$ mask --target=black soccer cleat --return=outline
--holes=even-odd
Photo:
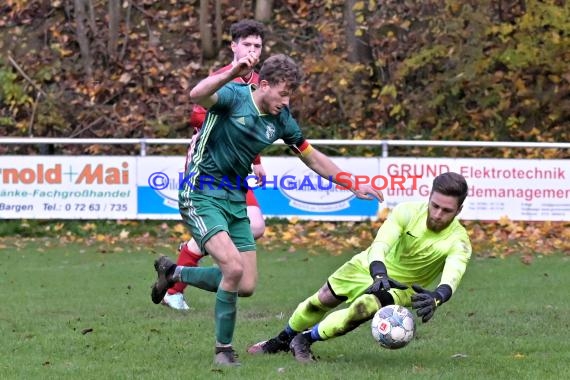
[[[275,337],[266,341],[262,341],[255,344],[251,346],[247,349],[247,352],[254,355],[261,354],[275,354],[281,352],[287,352],[290,350],[289,346],[289,342],[281,340],[279,337]]]
[[[172,275],[173,275],[177,265],[166,256],[162,256],[155,260],[154,265],[155,269],[157,273],[157,281],[153,285],[151,289],[151,296],[152,302],[156,304],[160,304],[164,297],[168,289],[173,286],[177,282],[172,279]]]

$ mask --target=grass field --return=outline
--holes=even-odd
[[[350,257],[351,252],[335,257],[327,255],[311,256],[304,251],[259,253],[260,282],[253,298],[239,300],[238,321],[234,343],[242,362],[241,368],[219,369],[212,366],[213,348],[213,294],[190,288],[187,294],[191,308],[190,313],[178,312],[150,303],[149,288],[154,279],[153,261],[155,253],[131,253],[127,247],[122,253],[102,253],[96,246],[86,247],[75,245],[47,248],[44,240],[22,244],[5,244],[0,255],[0,379],[323,379],[560,379],[570,374],[570,304],[568,296],[570,257],[561,255],[536,258],[531,265],[524,265],[518,257],[503,259],[473,259],[456,296],[439,310],[428,324],[418,324],[416,339],[406,348],[396,351],[384,350],[373,342],[367,324],[346,336],[312,346],[320,361],[313,365],[298,365],[289,354],[254,358],[245,353],[247,345],[274,335],[283,327],[295,306],[319,287],[329,273]]]

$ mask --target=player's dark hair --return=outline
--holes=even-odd
[[[437,192],[444,195],[456,197],[458,202],[458,207],[462,205],[468,193],[468,186],[466,181],[464,177],[458,173],[452,172],[447,172],[439,175],[433,180],[432,193]]]
[[[241,20],[235,23],[230,26],[230,33],[232,41],[236,42],[240,39],[249,37],[250,36],[259,36],[263,42],[265,35],[265,28],[262,23],[255,20],[245,19],[246,20]]]
[[[288,88],[295,91],[300,85],[302,78],[302,72],[300,68],[293,59],[283,54],[278,54],[272,56],[265,60],[259,73],[259,80],[266,80],[271,85],[276,85],[282,82],[287,83]]]

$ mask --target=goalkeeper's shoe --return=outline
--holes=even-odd
[[[162,256],[155,260],[154,265],[155,269],[157,273],[157,281],[153,285],[151,289],[151,296],[152,302],[156,304],[160,304],[164,297],[168,289],[173,286],[175,282],[172,278],[177,265],[166,256]]]
[[[290,344],[290,349],[293,355],[298,362],[304,363],[308,363],[315,362],[316,360],[310,348],[311,344],[305,337],[303,334],[297,334],[292,340]]]
[[[266,341],[262,341],[250,346],[247,350],[248,353],[256,355],[259,354],[275,354],[281,352],[289,352],[289,342],[283,340],[278,337],[274,337]]]

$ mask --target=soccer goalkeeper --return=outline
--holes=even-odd
[[[249,347],[248,352],[252,354],[271,354],[290,350],[298,362],[311,362],[315,360],[310,347],[314,342],[323,341],[346,334],[373,317],[376,311],[385,305],[395,304],[412,307],[424,323],[430,320],[438,308],[450,299],[457,288],[471,255],[471,244],[465,229],[456,218],[462,208],[468,189],[465,177],[449,171],[438,176],[434,179],[428,202],[408,202],[397,205],[379,230],[375,239],[369,248],[356,255],[330,275],[326,283],[314,294],[299,304],[284,329],[275,337]],[[441,275],[439,285],[433,290],[424,289]],[[347,308],[326,314],[344,302],[348,304]]]

